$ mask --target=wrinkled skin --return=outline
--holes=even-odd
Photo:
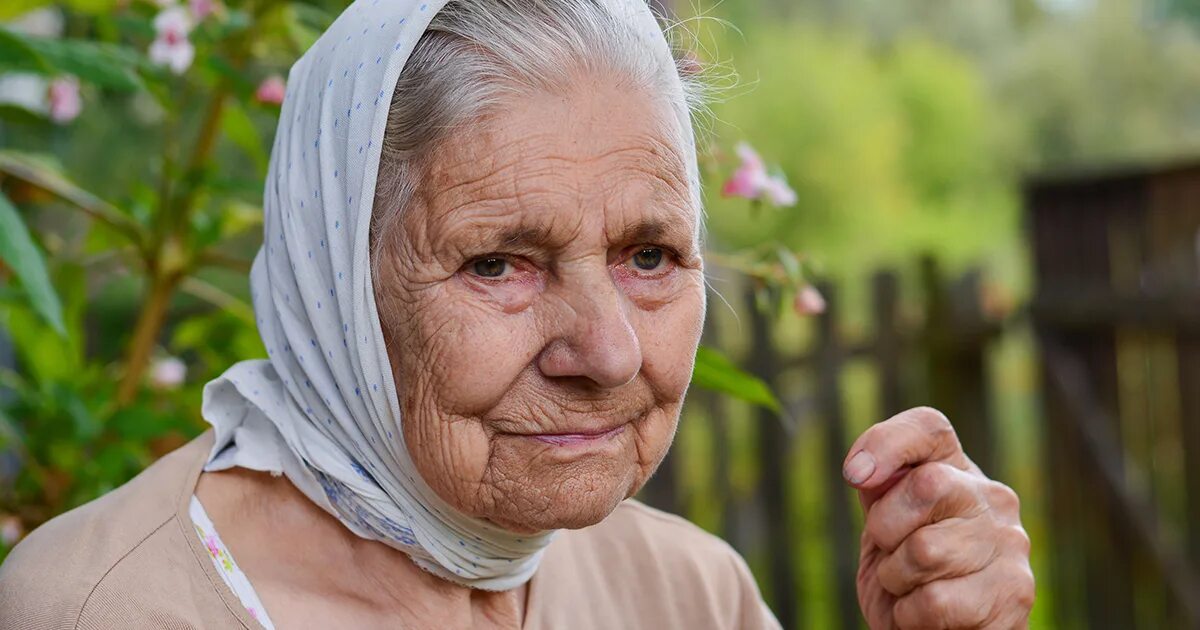
[[[384,251],[375,293],[400,396],[405,442],[422,476],[442,498],[464,512],[521,532],[583,527],[600,521],[644,484],[664,456],[674,434],[704,316],[703,280],[697,240],[698,211],[688,192],[678,126],[669,109],[648,98],[629,98],[618,86],[599,84],[568,96],[537,95],[478,132],[458,134],[436,153],[423,187]],[[531,436],[591,433],[609,429],[619,434],[568,447]]]
[[[1009,487],[987,478],[964,453],[949,420],[937,410],[923,407],[907,411],[869,428],[850,449],[843,468],[846,479],[857,488],[867,518],[862,536],[857,584],[860,604],[871,629],[1026,628],[1034,597],[1034,579],[1029,563],[1030,542],[1020,522],[1018,497]]]

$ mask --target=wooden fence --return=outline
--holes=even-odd
[[[1056,604],[1056,628],[1200,628],[1200,360],[1200,163],[1050,177],[1033,180],[1025,188],[1038,284],[1031,311],[1042,354],[1045,471],[1054,558],[1051,575]]]

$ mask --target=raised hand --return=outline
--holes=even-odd
[[[1026,628],[1034,597],[1034,579],[1029,563],[1029,539],[1020,522],[1018,497],[1010,487],[987,478],[963,451],[949,420],[934,408],[922,407],[905,411],[865,431],[852,446],[842,467],[846,480],[857,489],[867,517],[862,538],[857,583],[860,606],[872,630],[898,629],[985,628],[991,629]]]

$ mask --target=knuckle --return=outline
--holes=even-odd
[[[1027,562],[1018,562],[1011,564],[1010,575],[1007,580],[1011,585],[1011,596],[1015,607],[1026,612],[1032,608],[1036,595],[1036,583],[1032,571]]]
[[[947,586],[945,582],[937,581],[924,585],[920,590],[920,605],[926,612],[928,617],[933,619],[944,620],[951,618],[957,599],[951,587]]]
[[[944,563],[946,549],[943,541],[936,531],[932,531],[928,528],[921,528],[911,534],[905,544],[908,559],[914,568],[922,572],[929,572]]]
[[[876,578],[880,586],[890,594],[898,596],[903,594],[909,590],[907,587],[906,571],[901,567],[901,563],[897,561],[895,553],[880,562],[876,570]]]
[[[987,495],[990,506],[994,509],[1010,515],[1016,515],[1020,513],[1020,497],[1012,488],[1002,483],[993,480],[989,480],[987,488]]]
[[[1031,550],[1031,541],[1027,533],[1024,528],[1018,525],[1004,527],[1001,531],[1001,535],[1002,545],[1008,549],[1014,550],[1023,558],[1027,558]]]
[[[937,462],[930,462],[917,467],[909,473],[910,479],[908,486],[909,494],[914,501],[920,504],[926,504],[934,502],[945,494],[953,482],[952,473],[948,465]]]
[[[909,411],[916,421],[932,433],[953,432],[953,428],[952,424],[946,415],[936,408],[928,406],[920,406]]]
[[[892,539],[891,528],[888,521],[888,517],[880,509],[872,509],[868,515],[864,524],[864,537],[869,539],[880,548],[891,553],[895,548]]]

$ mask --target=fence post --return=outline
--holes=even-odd
[[[898,297],[898,275],[893,271],[881,270],[872,277],[872,306],[874,313],[875,329],[874,350],[878,368],[880,408],[881,419],[898,413],[906,407],[906,401],[903,392],[901,365],[902,340],[899,328]]]
[[[948,288],[936,259],[930,256],[923,256],[920,263],[926,302],[927,385],[929,390],[929,403],[944,412],[954,426],[966,453],[986,474],[995,477],[997,473],[986,385],[986,345],[988,332],[981,313],[978,271],[969,273],[959,282]]]
[[[791,491],[788,486],[790,440],[780,418],[769,409],[757,408],[756,413],[756,429],[760,459],[760,489],[764,507],[769,554],[768,563],[771,602],[780,622],[784,628],[796,628],[800,594],[794,569],[795,547],[792,542],[795,532],[788,516]],[[771,333],[771,316],[759,310],[754,289],[751,285],[745,296],[751,335],[751,354],[749,358],[749,371],[766,382],[773,390],[777,391],[777,377],[780,363]]]
[[[825,445],[826,470],[824,475],[825,495],[828,512],[828,535],[833,544],[832,553],[839,622],[842,628],[858,628],[861,615],[858,604],[856,584],[857,546],[853,538],[854,526],[850,510],[850,492],[844,482],[841,471],[843,458],[849,445],[846,437],[845,420],[841,390],[841,374],[846,354],[838,334],[837,320],[838,314],[836,289],[831,283],[823,282],[817,285],[826,302],[826,309],[817,319],[817,363],[815,367],[818,386],[818,404],[822,420]]]
[[[1200,335],[1193,332],[1180,332],[1177,337],[1177,358],[1181,411],[1180,418],[1183,441],[1187,510],[1186,529],[1189,557],[1193,570],[1200,572]]]

